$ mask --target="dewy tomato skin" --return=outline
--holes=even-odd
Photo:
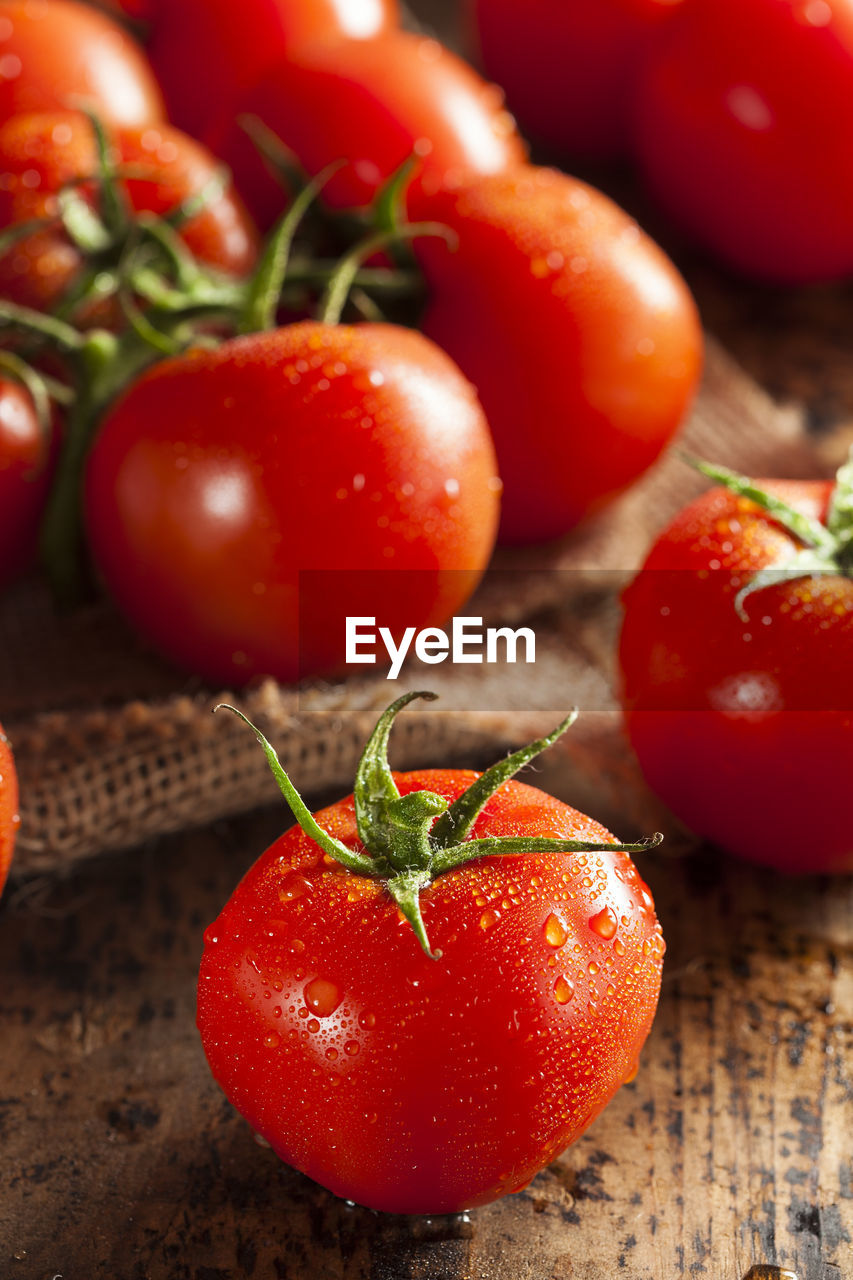
[[[156,9],[148,52],[167,101],[170,119],[195,136],[202,137],[214,117],[235,116],[238,96],[256,85],[271,65],[307,41],[333,39],[368,39],[395,25],[399,15],[395,0],[291,0],[167,0]]]
[[[198,349],[160,364],[135,383],[106,416],[89,457],[85,489],[87,525],[94,558],[112,596],[139,631],[174,662],[215,682],[242,683],[261,673],[289,680],[337,667],[344,659],[345,617],[380,615],[391,628],[441,624],[467,600],[487,565],[496,531],[500,486],[487,425],[473,390],[449,359],[420,333],[388,325],[336,326],[306,322],[230,341],[213,351]],[[313,593],[299,573],[325,574]]]
[[[322,197],[336,207],[350,208],[371,203],[380,188],[408,160],[415,159],[409,198],[460,182],[466,174],[482,176],[510,169],[525,159],[525,147],[504,107],[501,89],[482,80],[472,68],[432,38],[395,30],[369,41],[320,41],[304,45],[283,60],[241,101],[240,112],[261,119],[294,153],[307,172],[315,174],[344,157],[347,162],[325,185]],[[204,139],[232,168],[237,186],[260,225],[268,225],[282,210],[287,200],[243,130],[227,115]]]
[[[666,256],[621,209],[594,188],[553,170],[520,166],[510,173],[483,178],[417,204],[416,213],[446,224],[459,238],[453,251],[441,240],[417,240],[414,248],[425,270],[428,298],[422,330],[448,352],[476,387],[494,438],[504,489],[500,534],[501,542],[528,543],[559,537],[618,494],[652,464],[677,431],[691,403],[701,368],[702,336],[697,310],[685,283]]]
[[[620,648],[626,725],[649,785],[690,829],[740,857],[788,872],[817,873],[853,871],[853,841],[848,822],[849,779],[853,770],[853,692],[849,662],[853,637],[853,582],[844,576],[803,577],[765,587],[744,599],[745,620],[736,612],[735,598],[756,572],[789,559],[799,546],[789,533],[747,499],[716,487],[686,507],[658,539],[643,569],[625,593],[625,617]],[[833,484],[825,482],[758,481],[759,485],[817,519],[825,519]]]
[[[421,894],[422,912],[437,959],[429,959],[381,883],[329,865],[313,841],[295,827],[282,836],[246,874],[219,918],[207,931],[199,981],[198,1024],[211,1069],[232,1102],[283,1159],[343,1198],[393,1213],[449,1213],[487,1203],[524,1185],[583,1132],[633,1071],[655,1013],[664,946],[650,896],[626,853],[541,853],[478,859],[436,878]],[[509,781],[492,797],[471,834],[612,839],[599,824],[532,787]],[[478,775],[460,772],[430,771],[394,776],[402,794],[427,789],[454,800]],[[320,825],[348,845],[358,844],[351,796],[317,815]]]
[[[747,277],[791,284],[830,280],[853,272],[853,5],[849,0],[689,0],[662,31],[640,74],[635,114],[637,156],[650,189],[668,213],[702,245]]]
[[[599,160],[625,155],[630,151],[633,86],[640,64],[661,23],[671,15],[681,0],[524,0],[469,0],[470,19],[486,74],[506,89],[508,104],[526,133],[565,154]]]
[[[18,785],[14,761],[9,743],[0,724],[0,893],[4,886],[13,854],[15,839],[20,823],[18,808]]]
[[[46,504],[52,476],[55,452],[51,445],[50,432],[41,426],[31,394],[17,381],[0,373],[0,587],[4,586],[28,568],[34,559],[39,525]]]
[[[165,109],[154,75],[141,50],[121,26],[89,5],[68,0],[5,0],[0,6],[0,56],[5,70],[0,77],[0,122],[16,114],[66,109],[81,99],[95,110],[106,125],[140,127],[164,121]]]
[[[0,188],[0,227],[56,216],[58,191],[97,169],[97,146],[90,120],[77,111],[55,111],[16,116],[0,125],[0,170],[5,178]],[[126,177],[121,186],[133,211],[165,216],[186,200],[203,192],[217,176],[218,162],[202,145],[167,124],[148,127],[111,130],[110,135]],[[52,225],[17,241],[0,259],[0,293],[9,300],[38,309],[51,310],[57,305],[81,267],[82,255],[61,228]],[[180,228],[180,237],[200,262],[232,276],[246,276],[256,262],[259,235],[241,201],[230,184]],[[78,188],[88,199],[95,199],[90,187]]]

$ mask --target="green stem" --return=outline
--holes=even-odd
[[[417,789],[400,796],[387,759],[388,738],[396,715],[414,699],[435,697],[431,693],[415,692],[402,696],[384,712],[370,737],[358,767],[354,789],[354,802],[359,836],[371,858],[347,848],[319,826],[285,773],[274,750],[260,731],[240,712],[229,706],[252,730],[261,744],[285,798],[300,826],[326,853],[357,874],[380,878],[414,931],[426,955],[437,960],[440,953],[432,952],[420,908],[420,894],[434,879],[470,861],[487,856],[544,852],[642,852],[657,845],[663,839],[659,834],[635,844],[535,837],[488,837],[439,848],[434,838],[434,819],[447,812],[447,800],[437,793]],[[456,802],[460,828],[471,821],[490,797],[514,771],[556,740],[577,717],[574,711],[554,732],[491,768],[472,787],[473,795]]]
[[[51,393],[46,380],[26,361],[14,353],[0,349],[0,371],[21,385],[31,397],[40,429],[45,440],[51,435]]]
[[[389,852],[387,845],[390,835],[382,821],[389,804],[398,799],[400,794],[388,762],[388,748],[391,729],[398,713],[413,701],[420,699],[431,701],[437,699],[434,693],[415,690],[399,698],[382,714],[363,751],[357,769],[354,786],[355,811],[358,831],[362,843],[376,854],[387,859]]]
[[[658,846],[663,840],[662,834],[656,833],[642,841],[631,843],[620,843],[615,841],[595,842],[532,836],[514,837],[489,837],[468,841],[437,853],[432,860],[432,876],[444,874],[473,860],[489,856],[553,852],[581,853],[603,851],[642,853]]]
[[[272,330],[275,326],[280,296],[286,279],[288,264],[295,234],[304,216],[323,188],[344,162],[336,162],[327,167],[300,191],[271,237],[249,286],[244,310],[237,329],[242,334]]]
[[[339,323],[351,289],[365,260],[390,244],[405,239],[409,240],[420,237],[434,236],[443,238],[449,243],[455,242],[455,234],[447,227],[439,223],[426,222],[411,224],[389,231],[378,232],[369,236],[351,249],[341,260],[337,270],[330,281],[319,311],[319,318],[322,323],[333,325]]]
[[[262,747],[272,772],[287,803],[300,827],[326,853],[355,874],[375,875],[375,867],[372,860],[348,848],[320,827],[291,782],[271,744],[256,726],[241,712],[230,704],[222,703],[214,707],[214,712],[224,708],[239,717],[252,730]]]
[[[87,339],[74,327],[57,318],[41,312],[6,301],[0,301],[0,330],[5,328],[54,346],[67,353],[80,353]]]
[[[837,544],[825,525],[797,510],[782,499],[763,490],[747,477],[723,467],[698,460],[691,460],[692,465],[703,474],[738,495],[747,498],[769,514],[789,532],[806,545],[832,554]]]
[[[443,816],[438,819],[431,833],[433,844],[440,849],[445,849],[466,839],[476,819],[495,791],[538,755],[555,743],[575,722],[580,712],[575,707],[566,719],[550,734],[517,751],[489,768],[454,802]]]

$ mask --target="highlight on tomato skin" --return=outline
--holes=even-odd
[[[276,66],[241,99],[238,114],[257,117],[280,138],[312,175],[344,156],[349,163],[330,179],[323,195],[334,207],[354,208],[371,203],[381,186],[413,155],[417,161],[410,192],[434,192],[465,177],[502,172],[523,161],[527,153],[498,87],[487,83],[467,64],[432,38],[394,29],[375,39],[362,41],[320,41],[304,44]],[[205,134],[206,144],[226,161],[249,208],[261,226],[268,226],[281,211],[285,197],[232,112],[228,113]]]
[[[488,426],[472,388],[447,356],[420,333],[390,325],[333,326],[308,321],[226,342],[215,351],[197,349],[159,364],[132,385],[107,414],[88,460],[84,499],[92,555],[111,596],[141,635],[175,663],[224,688],[262,674],[289,681],[338,668],[345,659],[345,617],[384,613],[390,629],[441,625],[468,599],[489,562],[497,527],[500,487]],[[302,628],[301,574],[328,574],[335,582]],[[373,607],[360,593],[365,581],[373,586]]]
[[[445,1213],[474,1207],[521,1188],[584,1131],[634,1069],[657,1003],[663,945],[650,897],[626,855],[544,855],[478,861],[436,880],[423,897],[423,911],[439,961],[424,956],[410,928],[377,884],[328,867],[304,834],[292,828],[250,869],[221,915],[207,931],[199,985],[199,1029],[214,1075],[236,1107],[283,1159],[340,1196],[391,1213]],[[602,827],[533,788],[509,782],[476,834],[532,831],[608,838]],[[474,775],[431,771],[395,777],[403,793],[421,787],[453,798]],[[346,842],[355,838],[352,800],[318,813],[318,822]]]
[[[69,102],[83,100],[100,115],[105,124],[116,127],[143,127],[165,121],[163,100],[154,75],[141,49],[121,25],[90,5],[71,0],[5,0],[0,7],[0,43],[5,63],[16,73],[0,76],[0,121],[17,114],[67,109]]]
[[[847,0],[689,0],[667,23],[640,73],[634,115],[635,153],[648,187],[663,209],[701,246],[745,277],[783,284],[803,284],[844,278],[853,272],[853,159],[849,143],[853,130],[853,9]]]
[[[148,53],[164,92],[171,120],[195,136],[202,138],[216,118],[236,116],[240,97],[260,81],[274,63],[288,58],[303,44],[319,40],[368,40],[395,26],[400,14],[395,0],[282,0],[165,0],[154,11]]]
[[[448,352],[477,389],[493,435],[504,486],[499,542],[520,544],[558,538],[599,509],[640,476],[657,458],[685,420],[697,387],[702,363],[703,341],[698,312],[685,282],[665,254],[627,215],[599,191],[565,174],[532,166],[518,166],[510,172],[467,181],[452,191],[417,201],[416,212],[449,226],[459,239],[453,251],[443,241],[418,240],[414,247],[426,276],[428,296],[422,330]]]
[[[34,560],[39,526],[47,501],[56,455],[50,427],[41,423],[31,394],[22,383],[9,376],[5,376],[0,358],[0,587],[4,587],[30,567]]]
[[[13,755],[9,742],[0,724],[0,892],[1,894],[8,874],[13,854],[15,841],[20,822],[18,807],[18,784]]]
[[[625,718],[629,736],[649,786],[690,830],[737,856],[789,874],[835,874],[853,871],[853,846],[847,802],[853,759],[853,696],[849,660],[853,638],[853,582],[843,571],[787,577],[793,559],[804,543],[749,499],[717,486],[686,506],[660,535],[639,575],[626,591],[620,650]],[[825,529],[835,487],[832,482],[766,480],[753,483]],[[739,599],[756,575],[767,574],[768,583]]]

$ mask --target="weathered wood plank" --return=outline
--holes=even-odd
[[[163,842],[162,847],[89,864],[68,881],[14,892],[0,914],[2,1065],[0,1072],[0,1273],[4,1280],[119,1276],[123,1280],[210,1280],[241,1275],[295,1280],[593,1280],[622,1273],[641,1280],[694,1276],[740,1280],[753,1263],[786,1265],[802,1280],[837,1280],[853,1268],[853,1177],[851,1137],[853,1086],[853,884],[849,881],[785,881],[712,854],[644,861],[670,946],[659,1015],[635,1084],[625,1087],[585,1137],[520,1194],[468,1215],[431,1220],[394,1218],[347,1206],[286,1167],[256,1141],[210,1080],[193,1025],[195,976],[203,930],[249,861],[277,831],[282,816],[276,812]]]

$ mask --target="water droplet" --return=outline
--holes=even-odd
[[[556,981],[553,988],[554,996],[558,1004],[567,1004],[572,998],[574,994],[574,985],[569,979],[564,976],[560,976]]]
[[[210,925],[204,932],[203,939],[206,946],[214,945],[219,942],[219,938],[214,930],[214,926]]]
[[[338,1058],[339,1054],[337,1049],[333,1047],[329,1047],[326,1051],[325,1055],[328,1060],[334,1061]]]
[[[560,947],[565,943],[568,937],[568,932],[563,922],[553,913],[547,917],[543,927],[545,938],[548,944],[553,947]]]
[[[614,951],[619,957],[624,956],[626,949],[624,944],[620,938],[616,937],[613,946]]]
[[[311,882],[298,872],[292,871],[284,879],[279,889],[279,899],[283,902],[289,902],[300,898],[312,890]]]
[[[315,1018],[311,1018],[307,1023],[307,1028],[309,1032],[315,1033],[320,1030],[320,1025],[319,1021]]]
[[[376,1017],[372,1012],[362,1011],[358,1016],[358,1025],[364,1029],[372,1029],[376,1024]]]
[[[590,975],[594,975],[598,973],[599,969],[599,965],[594,961],[589,963],[587,971]]]
[[[280,1042],[280,1036],[275,1033],[270,1033],[265,1036],[263,1042],[266,1047],[271,1049],[279,1046]]]
[[[340,990],[336,984],[325,978],[318,977],[311,980],[306,986],[303,993],[306,1004],[318,1017],[329,1017],[341,1003],[342,997]]]
[[[359,1042],[355,1040],[350,1040],[345,1043],[344,1049],[347,1056],[357,1056],[360,1050]]]
[[[491,928],[500,919],[500,912],[491,909],[484,912],[481,916],[479,922],[480,928],[485,931]]]
[[[608,906],[590,918],[589,923],[590,929],[601,937],[606,940],[612,939],[617,931],[617,921],[616,916],[612,909]]]

